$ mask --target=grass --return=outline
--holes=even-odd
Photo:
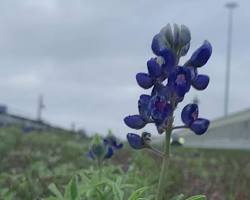
[[[21,199],[28,200],[39,199],[47,197],[51,194],[47,187],[51,183],[58,185],[60,190],[69,182],[71,178],[78,170],[90,168],[93,163],[87,159],[86,155],[89,139],[67,133],[43,133],[45,132],[24,134],[17,128],[1,128],[0,133],[0,199],[13,199],[17,200]],[[246,200],[250,199],[250,151],[230,150],[197,149],[178,147],[173,147],[170,168],[166,182],[167,188],[166,193],[169,198],[180,193],[187,195],[206,194],[209,200]],[[126,144],[124,149],[117,153],[109,164],[120,166],[126,176],[126,181],[134,184],[138,188],[145,186],[150,186],[148,193],[154,193],[158,180],[160,168],[160,160],[156,158],[150,153],[143,151],[133,151]]]

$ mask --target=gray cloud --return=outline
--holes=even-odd
[[[223,111],[223,98],[225,71],[225,58],[227,19],[227,11],[223,6],[226,1],[202,1],[194,0],[186,1],[182,0],[167,2],[163,0],[151,1],[138,0],[118,1],[112,0],[108,1],[84,0],[67,1],[51,0],[35,1],[28,0],[26,1],[0,1],[0,65],[2,69],[0,75],[1,102],[7,104],[11,107],[18,108],[22,113],[35,116],[36,102],[38,94],[44,93],[47,108],[44,112],[44,119],[68,128],[71,122],[75,121],[77,126],[86,128],[90,132],[98,131],[104,133],[108,128],[112,128],[117,135],[124,136],[126,132],[131,130],[124,126],[122,120],[125,115],[136,113],[138,96],[144,91],[137,86],[134,78],[136,73],[140,71],[146,71],[145,63],[152,55],[150,48],[151,39],[156,32],[168,22],[186,24],[192,30],[192,44],[191,49],[186,59],[191,55],[192,51],[200,45],[207,38],[213,45],[213,55],[207,66],[199,71],[209,74],[211,78],[211,83],[207,91],[201,92],[191,91],[184,103],[180,105],[180,109],[197,94],[201,102],[201,114],[213,119],[222,115]],[[247,84],[250,60],[248,55],[250,51],[249,40],[250,28],[249,1],[243,0],[239,1],[240,7],[236,10],[234,21],[235,26],[234,30],[230,106],[230,111],[234,112],[249,107],[250,94],[247,90]],[[180,123],[178,117],[176,123]]]

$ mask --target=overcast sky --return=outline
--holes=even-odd
[[[18,0],[14,1],[0,0],[0,88],[1,92],[0,103],[8,105],[11,110],[30,117],[36,117],[37,98],[39,94],[44,94],[46,108],[43,113],[43,118],[52,123],[66,127],[75,122],[77,128],[84,128],[90,133],[96,132],[105,133],[110,128],[118,135],[124,137],[127,132],[132,130],[126,127],[123,123],[124,116],[137,113],[137,100],[140,94],[144,92],[135,82],[135,73],[146,70],[146,61],[153,56],[150,48],[152,37],[167,23],[185,24],[190,28],[192,35],[192,41],[189,53],[181,62],[182,64],[191,54],[206,38],[213,44],[213,53],[209,63],[199,71],[210,75],[210,85],[206,91],[198,92],[193,90],[188,94],[186,99],[179,107],[181,108],[197,95],[200,100],[200,110],[201,116],[214,119],[223,115],[224,89],[225,75],[226,37],[228,13],[224,6],[226,1],[222,0],[203,1],[199,0],[178,0],[174,1],[160,0],[108,0],[104,1],[96,0]],[[250,2],[246,0],[237,1],[241,6],[235,10],[234,21],[232,66],[229,112],[236,112],[250,107],[249,75],[250,71],[250,11]]]

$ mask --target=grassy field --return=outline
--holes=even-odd
[[[88,147],[89,139],[66,133],[35,133],[24,134],[16,128],[1,128],[0,133],[0,199],[27,200],[41,199],[53,195],[47,187],[52,183],[58,186],[59,190],[63,191],[65,186],[75,174],[82,170],[94,169],[93,162],[86,157]],[[170,168],[166,182],[167,186],[166,194],[169,198],[177,194],[182,193],[186,195],[206,194],[209,200],[250,200],[250,151],[230,150],[195,149],[179,147],[173,147]],[[107,176],[120,177],[127,183],[134,186],[129,189],[124,190],[124,199],[126,199],[129,193],[137,188],[148,186],[147,194],[154,193],[158,180],[158,176],[160,168],[160,160],[156,158],[149,152],[131,150],[126,144],[125,147],[115,155],[113,159],[106,164]]]

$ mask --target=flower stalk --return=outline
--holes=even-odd
[[[165,136],[164,153],[165,151],[163,159],[162,164],[160,175],[156,200],[163,200],[164,198],[164,193],[166,178],[168,170],[170,155],[170,143],[172,128],[172,123],[169,123],[169,125],[165,133]]]
[[[184,129],[189,127],[185,125],[180,125],[182,126],[176,126],[171,129],[173,130],[180,129]]]
[[[190,46],[191,34],[188,28],[184,25],[180,25],[174,24],[172,28],[169,23],[159,31],[152,39],[151,48],[156,57],[151,58],[147,62],[147,68],[148,72],[141,72],[137,73],[136,78],[138,85],[144,89],[148,89],[152,88],[150,95],[146,94],[140,95],[138,102],[138,114],[131,115],[124,117],[124,123],[129,127],[136,130],[144,128],[147,124],[154,123],[159,134],[165,133],[164,152],[155,151],[150,144],[150,134],[144,132],[140,135],[133,133],[128,133],[127,138],[131,147],[137,150],[144,149],[152,150],[155,154],[160,155],[163,159],[156,196],[156,200],[165,200],[166,178],[168,172],[168,168],[170,160],[170,142],[172,130],[187,128],[191,130],[197,135],[201,135],[205,133],[209,126],[209,120],[199,117],[199,110],[197,104],[188,104],[182,109],[181,118],[184,124],[180,126],[173,126],[174,116],[174,112],[178,104],[182,102],[186,94],[190,91],[191,87],[197,90],[202,90],[206,89],[209,83],[209,76],[199,73],[200,68],[206,64],[210,57],[212,52],[212,46],[207,40],[194,52],[184,65],[179,66],[179,61],[181,57],[186,55]]]

